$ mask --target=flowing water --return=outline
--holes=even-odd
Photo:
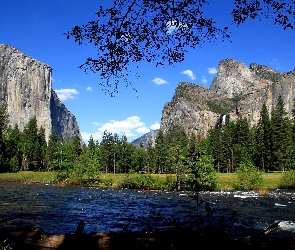
[[[167,220],[174,218],[177,223],[189,227],[194,227],[197,216],[196,200],[191,198],[192,192],[147,191],[137,190],[102,188],[80,187],[62,187],[45,184],[30,184],[2,182],[0,186],[0,219],[5,219],[23,213],[22,217],[0,224],[1,228],[10,228],[22,226],[33,226],[52,233],[67,233],[74,232],[79,221],[84,221],[85,225],[84,232],[117,232],[127,229],[134,231],[146,231],[152,228],[161,230],[171,227]],[[266,194],[258,194],[254,192],[229,191],[207,192],[201,192],[198,198],[205,201],[198,210],[206,219],[204,206],[206,202],[214,210],[213,219],[224,217],[227,224],[232,214],[236,211],[236,220],[233,231],[237,232],[242,229],[256,229],[261,230],[278,220],[280,221],[277,231],[282,234],[295,235],[295,194],[293,190],[274,190]]]

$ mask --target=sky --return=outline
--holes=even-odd
[[[119,136],[126,135],[129,142],[143,135],[153,129],[159,129],[164,104],[172,100],[176,88],[180,82],[188,82],[196,84],[201,84],[209,88],[214,78],[217,74],[218,65],[221,60],[229,58],[245,63],[249,67],[250,63],[255,63],[271,67],[281,72],[288,72],[295,69],[295,30],[285,30],[281,27],[273,24],[271,20],[249,20],[239,26],[231,24],[232,20],[231,13],[233,0],[222,1],[218,0],[210,0],[206,7],[206,11],[220,27],[229,26],[231,38],[223,42],[218,40],[214,43],[205,43],[189,50],[183,62],[171,66],[157,67],[153,64],[143,63],[132,66],[141,78],[132,80],[132,85],[137,91],[125,86],[123,81],[119,86],[119,93],[114,97],[106,95],[99,84],[100,78],[99,74],[87,73],[78,68],[91,55],[95,54],[95,48],[91,45],[85,44],[79,45],[72,39],[68,40],[64,34],[75,26],[85,24],[89,21],[96,20],[96,14],[100,5],[111,4],[110,0],[8,0],[0,0],[0,43],[12,46],[34,58],[51,66],[53,70],[53,78],[52,87],[70,112],[76,117],[83,140],[87,143],[91,135],[95,140],[100,141],[105,130]]]

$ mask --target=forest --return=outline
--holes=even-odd
[[[16,172],[25,170],[34,171],[52,171],[57,173],[58,180],[62,181],[68,179],[70,175],[81,180],[86,178],[87,183],[95,183],[99,181],[101,173],[141,173],[176,174],[176,183],[189,186],[195,189],[202,187],[209,189],[215,189],[214,173],[234,173],[242,166],[246,165],[256,169],[257,171],[266,172],[293,170],[295,165],[295,111],[290,118],[285,109],[285,103],[280,95],[273,110],[269,111],[265,103],[260,113],[260,119],[257,125],[251,128],[245,118],[240,117],[235,121],[227,120],[221,126],[210,130],[206,138],[193,134],[187,134],[183,128],[172,124],[166,134],[160,130],[154,143],[150,140],[145,148],[142,143],[139,148],[128,142],[125,134],[119,138],[118,134],[105,131],[101,142],[95,141],[91,135],[87,146],[77,135],[72,139],[68,139],[67,135],[59,136],[52,130],[46,142],[44,127],[38,127],[36,116],[32,118],[21,132],[18,126],[9,126],[9,117],[7,111],[7,105],[3,102],[0,109],[0,172]]]

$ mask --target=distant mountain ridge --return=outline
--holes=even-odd
[[[150,130],[149,132],[138,138],[133,140],[131,143],[132,144],[136,146],[136,147],[140,147],[140,144],[143,143],[143,146],[146,148],[150,139],[151,143],[152,141],[152,146],[156,145],[155,144],[155,140],[157,135],[159,131],[160,130]]]

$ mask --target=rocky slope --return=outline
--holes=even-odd
[[[5,100],[8,106],[8,111],[11,125],[18,124],[21,131],[23,129],[32,117],[36,116],[37,120],[38,126],[43,126],[45,129],[47,140],[52,128],[52,126],[58,135],[65,134],[70,138],[77,135],[81,138],[78,124],[75,117],[67,109],[64,104],[62,104],[52,88],[52,68],[49,66],[39,61],[8,45],[0,44],[0,99]]]
[[[295,70],[285,73],[281,73],[271,68],[253,63],[248,68],[245,64],[232,59],[226,59],[219,62],[218,72],[209,89],[201,85],[182,82],[177,87],[171,102],[165,104],[162,113],[160,128],[164,133],[171,123],[177,124],[183,127],[188,133],[193,132],[203,137],[207,135],[208,130],[220,125],[226,114],[233,121],[237,119],[239,115],[246,117],[251,126],[256,125],[259,120],[263,103],[266,103],[270,111],[275,107],[277,98],[280,94],[284,100],[287,112],[291,115],[295,93]]]
[[[140,147],[141,142],[142,143],[144,147],[144,148],[148,148],[147,147],[150,140],[152,146],[155,146],[155,140],[159,130],[152,130],[152,128],[149,132],[138,138],[132,141],[131,144],[135,145],[136,147]]]

